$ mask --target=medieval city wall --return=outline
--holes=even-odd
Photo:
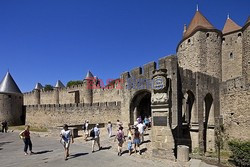
[[[250,84],[250,22],[246,24],[243,28],[243,64],[242,62],[243,66],[243,76],[245,76],[246,80],[246,84]]]
[[[24,120],[25,116],[23,112],[23,97],[22,95],[14,94],[10,94],[0,93],[0,120],[1,122],[5,120],[7,121],[9,125],[20,125],[24,123]]]
[[[28,105],[24,108],[26,108],[26,124],[29,124],[33,126],[51,127],[60,126],[64,124],[72,125],[83,124],[85,120],[89,120],[90,123],[107,123],[107,121],[116,122],[117,119],[120,119],[121,115],[121,102],[115,102],[97,103],[91,104],[93,105],[80,103],[78,104],[65,104],[63,105],[59,104],[33,105]]]
[[[180,68],[181,67],[184,69],[188,69],[197,72],[197,71],[210,75],[214,77],[221,78],[221,33],[220,33],[216,31],[209,31],[201,30],[203,31],[198,31],[196,32],[191,36],[183,41],[178,45],[177,52],[178,60]]]
[[[126,123],[132,123],[131,119],[133,116],[133,111],[131,111],[131,103],[137,95],[138,95],[143,92],[150,92],[151,94],[152,86],[152,81],[153,71],[157,69],[157,68],[162,69],[168,69],[167,74],[169,79],[170,78],[171,79],[171,83],[172,93],[171,91],[172,105],[171,111],[172,115],[172,121],[171,119],[172,127],[173,129],[177,127],[178,120],[177,103],[177,56],[175,55],[169,55],[158,60],[158,64],[155,62],[150,62],[146,64],[141,67],[137,67],[133,69],[129,72],[125,72],[121,74],[121,78],[123,82],[123,84],[124,90],[123,88],[121,92],[122,106],[122,120]]]
[[[59,104],[71,104],[75,103],[75,92],[79,90],[79,102],[82,103],[86,103],[84,100],[86,95],[87,96],[90,94],[86,94],[86,90],[85,92],[86,86],[82,85],[77,85],[73,86],[64,88],[60,88],[50,91],[45,91],[41,90],[40,93],[40,104],[57,104],[56,101],[56,94],[58,90]],[[121,95],[120,97],[121,89],[122,89],[118,84],[118,87],[110,88],[96,88],[92,89],[92,93],[93,103],[104,102],[121,101]],[[39,92],[33,91],[32,92],[24,93],[24,105],[33,105],[37,104],[37,93]]]
[[[225,81],[230,79],[235,78],[242,76],[242,50],[243,52],[242,45],[242,41],[243,35],[241,31],[240,31],[226,35],[223,36],[222,43],[222,81]]]
[[[238,139],[249,140],[250,138],[250,134],[249,130],[250,126],[250,108],[249,104],[250,100],[250,89],[248,85],[247,87],[246,80],[244,77],[237,77],[239,78],[232,79],[222,83],[221,86],[221,95],[220,99],[221,107],[221,113],[223,116],[225,129],[227,134],[230,139],[234,138]]]

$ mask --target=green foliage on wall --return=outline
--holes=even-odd
[[[45,92],[46,91],[50,91],[54,89],[54,87],[52,85],[48,84],[47,83],[44,87]]]
[[[72,80],[67,83],[67,87],[71,87],[71,86],[83,84],[83,81],[79,80],[74,81]]]
[[[233,154],[232,157],[235,162],[237,165],[238,166],[246,167],[250,166],[250,141],[245,141],[233,140],[228,143],[229,147]]]

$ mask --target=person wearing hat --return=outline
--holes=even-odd
[[[94,147],[96,143],[97,143],[97,144],[99,148],[99,150],[101,150],[100,141],[100,131],[98,127],[99,127],[99,124],[96,124],[96,125],[93,130],[94,130],[94,136],[92,142],[92,154],[94,151]]]

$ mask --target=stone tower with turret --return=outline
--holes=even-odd
[[[83,99],[84,103],[92,104],[93,102],[93,90],[94,82],[94,78],[93,74],[89,71],[88,71],[86,76],[84,80],[83,81],[83,90],[84,94],[83,92],[84,96]]]
[[[226,22],[222,31],[223,35],[222,42],[222,81],[224,81],[242,76],[242,60],[243,62],[242,55],[243,55],[242,51],[243,41],[241,27],[232,20],[228,15]]]
[[[23,95],[17,85],[9,72],[7,72],[7,73],[1,82],[0,87],[0,121],[4,121],[5,120],[7,121],[9,125],[19,125],[24,124],[25,114],[24,116],[23,107]]]
[[[242,27],[243,35],[243,64],[242,63],[243,69],[243,76],[245,76],[246,80],[246,84],[249,85],[250,85],[250,16],[249,16],[243,28]]]
[[[192,20],[187,28],[188,29],[184,28],[183,37],[177,48],[177,53],[179,66],[184,69],[188,69],[194,72],[200,72],[217,78],[221,78],[221,35],[221,31],[217,30],[201,13],[201,12],[197,10]]]

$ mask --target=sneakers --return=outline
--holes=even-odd
[[[27,156],[29,154],[26,152],[24,152],[24,155]]]

